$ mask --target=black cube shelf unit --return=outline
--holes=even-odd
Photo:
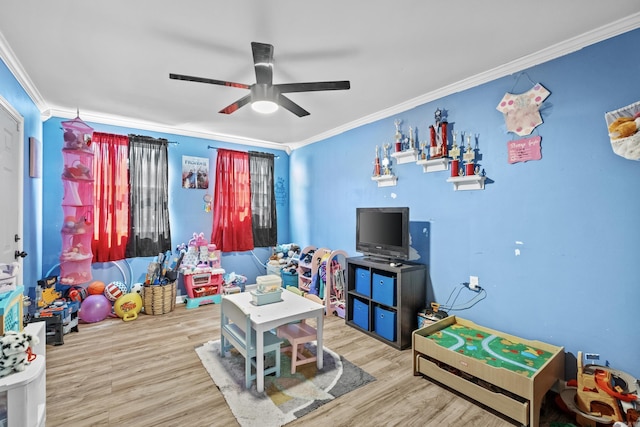
[[[347,287],[345,320],[347,325],[351,326],[400,350],[411,347],[412,332],[417,328],[417,313],[426,306],[426,266],[421,264],[407,262],[395,267],[389,263],[362,256],[347,258]]]

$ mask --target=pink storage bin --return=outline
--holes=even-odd
[[[92,226],[93,208],[89,206],[63,206],[64,217],[63,221],[62,232],[68,234],[92,234],[93,231]]]
[[[91,151],[91,140],[93,132],[93,129],[85,123],[77,116],[75,119],[62,122],[61,124],[63,128],[64,150],[78,150]]]
[[[93,152],[84,152],[76,150],[63,150],[63,178],[74,180],[93,180]]]
[[[92,258],[88,258],[88,259],[76,261],[63,261],[61,258],[60,269],[60,283],[66,285],[76,285],[86,283],[92,281],[92,274],[91,270]]]
[[[60,262],[74,261],[91,260],[93,256],[91,247],[93,234],[91,233],[77,234],[69,234],[62,232],[62,252],[60,258]]]
[[[81,206],[86,205],[93,206],[93,181],[81,181],[71,180],[63,178],[63,184],[64,192],[62,204],[64,206]]]

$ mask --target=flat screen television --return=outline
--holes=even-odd
[[[368,208],[356,208],[356,251],[366,256],[384,261],[401,260],[408,260],[410,251],[409,234],[409,207],[388,207]]]

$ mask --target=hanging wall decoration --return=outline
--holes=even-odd
[[[543,123],[539,110],[541,104],[551,93],[539,83],[537,83],[525,93],[519,94],[506,93],[499,104],[496,109],[503,113],[507,130],[520,136],[525,136],[530,134],[538,126]]]
[[[625,107],[606,113],[605,118],[608,127],[608,131],[612,148],[615,154],[630,160],[640,160],[640,101]]]
[[[508,153],[508,162],[511,164],[518,162],[523,162],[531,160],[541,160],[541,137],[537,136],[533,137],[510,141],[507,143]]]
[[[503,113],[507,131],[520,136],[529,136],[543,121],[540,112],[540,106],[550,94],[550,91],[539,83],[534,83],[530,78],[529,81],[533,86],[525,92],[520,94],[511,93],[513,89],[505,94],[496,109]],[[508,161],[510,164],[532,160],[541,160],[541,136],[532,137],[509,141],[507,144],[508,156]],[[524,73],[520,73],[516,79],[516,85],[518,80]]]
[[[276,204],[279,206],[286,206],[286,204],[288,197],[287,191],[285,187],[285,182],[282,177],[278,177],[276,181],[275,188],[275,192]]]
[[[186,189],[208,189],[209,185],[209,159],[205,158],[188,156],[182,156],[182,187]]]

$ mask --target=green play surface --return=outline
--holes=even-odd
[[[520,342],[515,342],[479,329],[472,328],[456,323],[427,336],[438,345],[472,358],[484,361],[490,366],[503,368],[530,377],[551,357],[552,353],[540,349],[534,348]]]

